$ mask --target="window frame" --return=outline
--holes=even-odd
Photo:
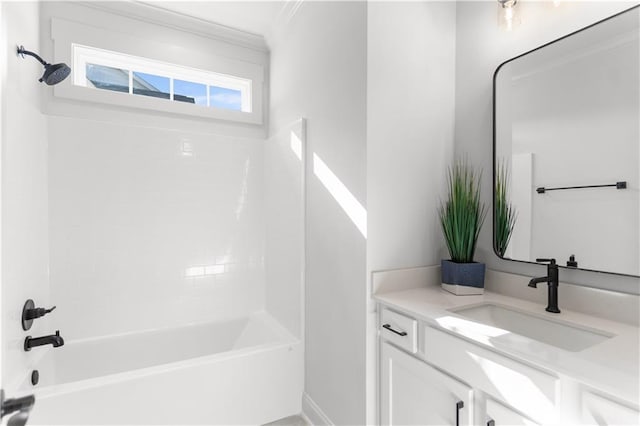
[[[142,39],[58,18],[52,18],[51,31],[53,42],[53,56],[55,62],[64,62],[72,65],[72,77],[53,87],[54,96],[73,100],[141,109],[242,123],[262,125],[264,121],[263,114],[264,68],[262,64],[209,54],[186,49],[180,46],[162,44],[152,40]],[[211,107],[182,102],[169,102],[165,99],[114,91],[97,89],[86,85],[86,67],[82,64],[88,61],[97,65],[114,66],[134,72],[148,73],[207,85],[207,97],[210,97],[209,87],[216,84],[211,81],[201,83],[202,79],[216,75],[219,81],[229,82],[222,87],[228,88],[244,79],[243,95],[247,97],[247,108],[243,98],[242,105],[247,111]],[[74,50],[78,47],[117,54],[125,64],[116,60],[109,61],[97,54],[92,56],[87,50],[75,61]],[[84,79],[84,85],[75,85],[77,79]],[[181,64],[175,64],[176,57],[180,57]],[[166,75],[169,70],[172,74]]]
[[[133,73],[142,73],[156,75],[162,77],[169,78],[170,84],[169,100],[174,101],[174,80],[180,80],[205,85],[207,89],[207,107],[212,109],[210,98],[210,87],[213,86],[241,92],[241,112],[252,113],[252,82],[248,79],[221,73],[196,69],[180,65],[163,62],[99,48],[87,46],[76,43],[71,44],[73,60],[73,85],[87,88],[86,65],[91,64],[110,67],[129,71],[129,94],[133,94]]]

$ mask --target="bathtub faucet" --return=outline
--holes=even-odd
[[[58,329],[54,335],[50,335],[36,338],[32,338],[31,336],[26,336],[24,344],[24,351],[30,351],[34,347],[46,345],[51,344],[54,348],[59,347],[64,345],[64,339],[60,336],[60,332]]]

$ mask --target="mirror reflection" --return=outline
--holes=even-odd
[[[536,258],[554,257],[562,266],[640,276],[640,215],[638,190],[640,162],[640,79],[639,8],[635,7],[623,13],[504,63],[495,73],[494,90],[495,186],[494,245],[498,254],[507,259],[534,262]]]

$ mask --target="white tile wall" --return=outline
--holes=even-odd
[[[50,265],[52,301],[58,306],[56,322],[67,340],[239,316],[264,308],[264,239],[262,157],[264,140],[235,138],[59,117],[50,117],[49,192]],[[185,155],[184,144],[188,140],[191,155]]]

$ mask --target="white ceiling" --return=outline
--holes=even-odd
[[[178,1],[146,0],[142,2],[160,8],[192,17],[259,35],[264,37],[268,35],[278,16],[288,0],[276,1],[251,1],[237,0],[215,1]]]

